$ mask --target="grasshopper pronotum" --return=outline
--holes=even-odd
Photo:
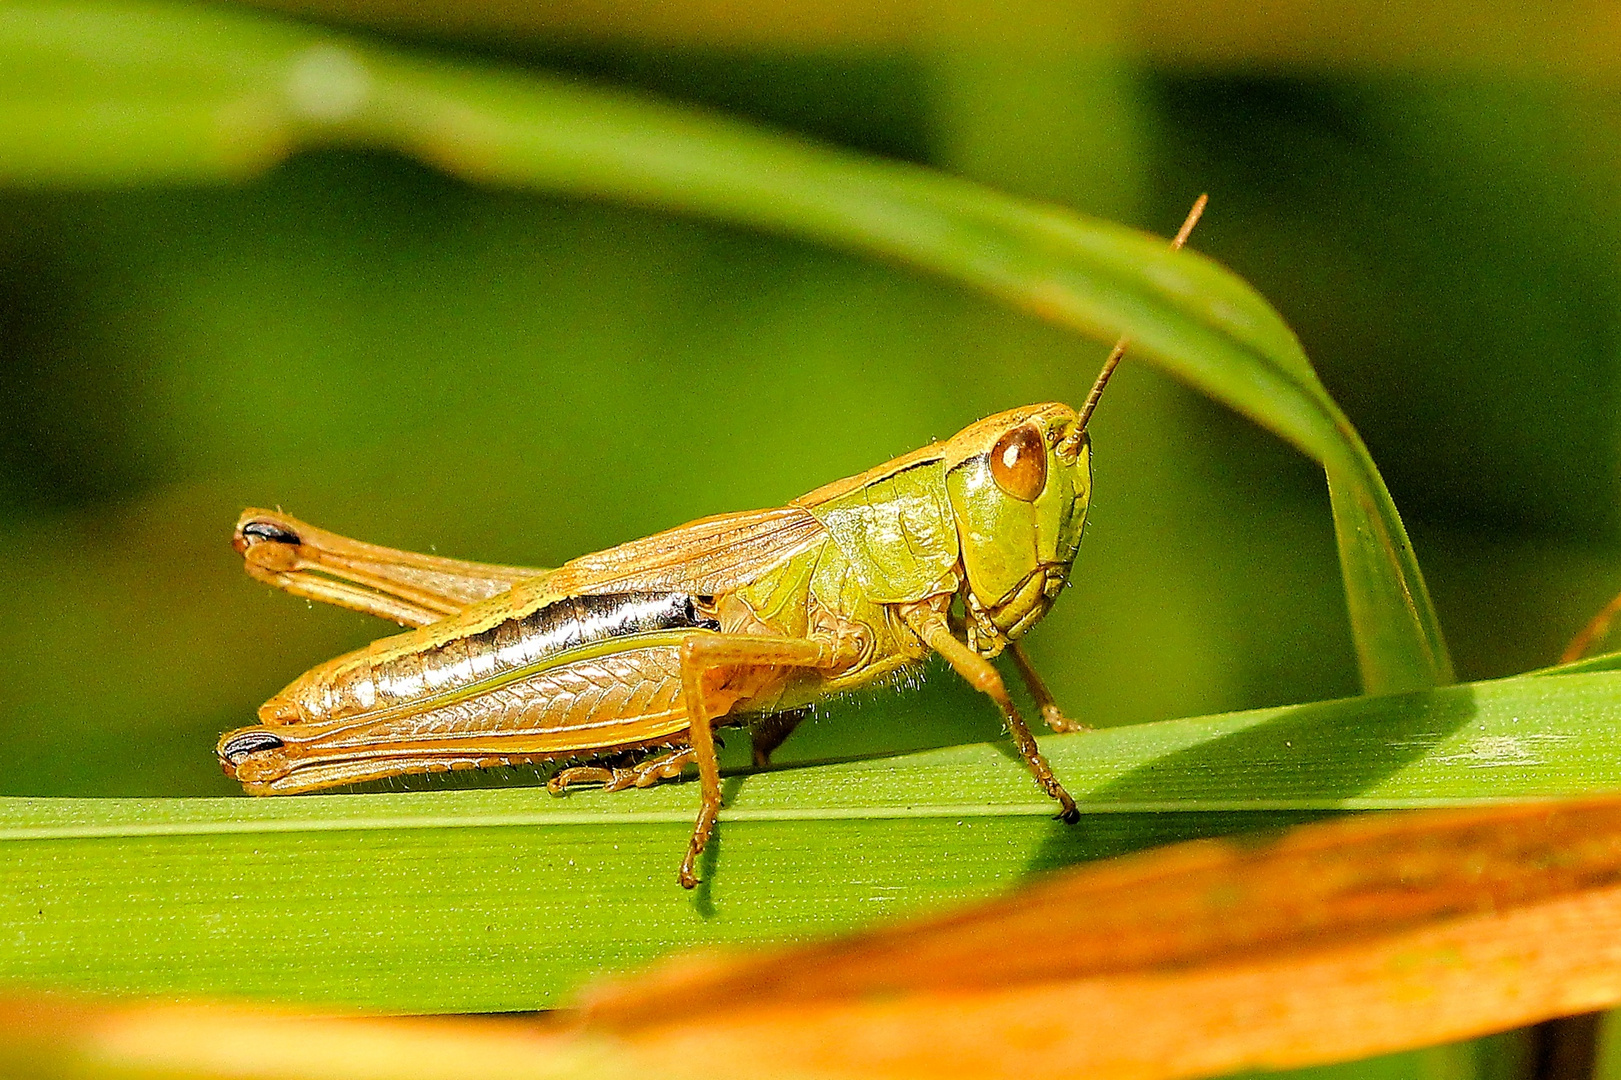
[[[998,704],[1024,762],[1070,822],[1077,808],[1044,759],[990,659],[1007,649],[1052,729],[1074,732],[1017,643],[1061,593],[1079,544],[1090,497],[1090,416],[1126,342],[1112,352],[1080,412],[1058,402],[1028,406],[980,420],[952,437],[810,493],[781,508],[711,517],[545,570],[478,564],[382,548],[333,535],[278,513],[249,509],[238,522],[234,540],[250,575],[300,596],[345,606],[417,628],[313,668],[259,708],[260,725],[226,733],[217,746],[222,767],[252,794],[293,793],[396,775],[648,752],[628,766],[566,766],[548,781],[554,794],[581,783],[643,788],[697,763],[702,802],[679,879],[687,889],[722,804],[713,727],[749,723],[756,765],[765,764],[811,702],[874,681],[936,653]],[[1200,197],[1172,245],[1181,247],[1204,207]]]

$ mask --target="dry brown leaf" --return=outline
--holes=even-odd
[[[1198,841],[1059,873],[1001,900],[951,915],[761,957],[676,966],[599,991],[589,1002],[591,1026],[679,1058],[749,1062],[756,1074],[879,1077],[1020,1077],[1061,1070],[1155,1080],[1344,1060],[1462,1038],[1621,1002],[1621,800],[1352,817],[1298,828],[1272,837]]]

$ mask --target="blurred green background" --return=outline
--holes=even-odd
[[[545,565],[710,513],[777,504],[1019,403],[1082,398],[1105,351],[947,283],[808,244],[633,208],[480,189],[390,154],[334,149],[304,154],[237,185],[0,189],[0,794],[203,794],[235,791],[213,764],[213,741],[305,668],[389,630],[364,616],[310,606],[247,580],[227,540],[242,506],[273,505],[356,538],[476,559]],[[1201,190],[1213,203],[1192,244],[1250,278],[1296,328],[1329,388],[1366,438],[1410,526],[1463,679],[1542,666],[1621,583],[1617,504],[1618,160],[1621,108],[1604,63],[1560,50],[1560,34],[1591,42],[1608,23],[1519,27],[1510,8],[1477,7],[1424,33],[1355,6],[1332,13],[1173,5],[663,9],[627,0],[570,8],[443,0],[426,5],[307,0],[297,13],[417,49],[481,56],[706,107],[861,150],[925,164],[1168,235]],[[1033,656],[1070,712],[1099,726],[1353,694],[1357,684],[1321,471],[1284,444],[1129,360],[1095,421],[1096,499],[1071,592],[1029,641]],[[788,761],[996,738],[999,717],[943,671],[932,668],[920,689],[830,704],[777,755]]]

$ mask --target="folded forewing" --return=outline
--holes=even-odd
[[[826,531],[811,513],[799,506],[714,516],[567,562],[545,579],[545,592],[560,595],[636,590],[676,590],[702,595],[716,595],[740,589],[809,546],[826,540]]]

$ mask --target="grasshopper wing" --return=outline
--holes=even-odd
[[[719,595],[737,590],[794,555],[826,539],[826,530],[808,510],[791,507],[727,514],[704,518],[657,534],[572,560],[545,577],[544,588],[548,594],[571,595],[639,590],[683,591],[701,595]]]

